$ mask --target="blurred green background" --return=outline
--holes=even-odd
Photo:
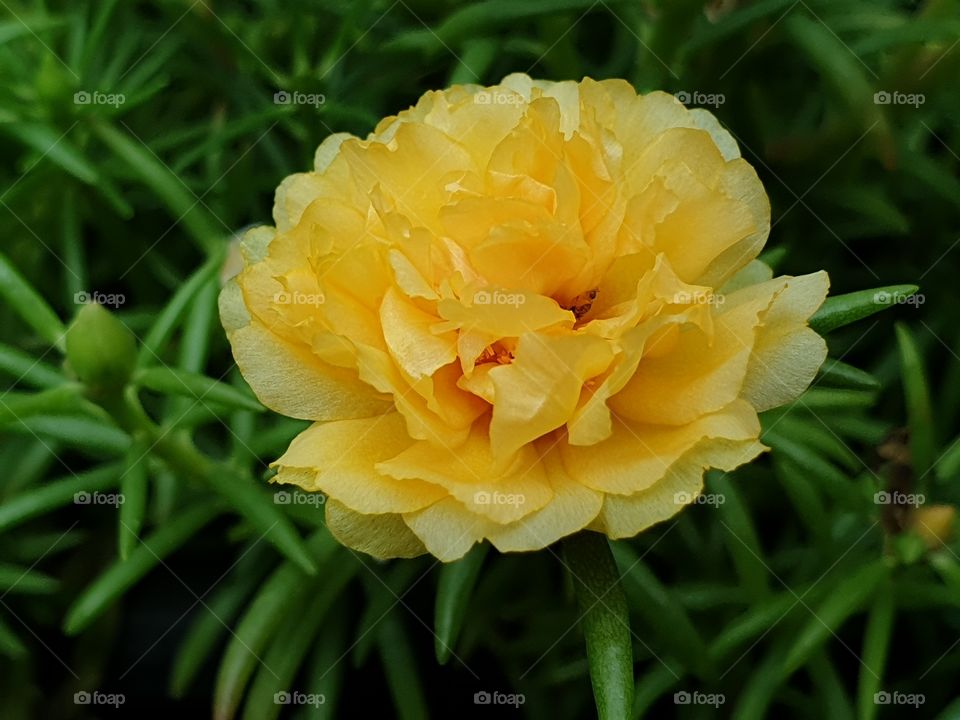
[[[697,506],[617,547],[635,635],[636,717],[960,718],[960,548],[951,529],[960,476],[960,327],[956,320],[960,193],[960,3],[815,0],[736,2],[575,0],[232,2],[201,0],[29,2],[2,0],[0,7],[0,501],[0,690],[3,718],[140,716],[148,712],[221,717],[490,717],[492,713],[558,720],[595,715],[571,586],[553,550],[513,557],[479,551],[443,570],[428,558],[380,564],[337,547],[322,528],[322,512],[302,497],[270,498],[265,470],[304,424],[262,413],[236,372],[215,312],[219,278],[229,238],[245,225],[269,221],[273,190],[284,176],[310,167],[315,146],[330,132],[368,133],[379,119],[413,104],[422,92],[460,82],[492,83],[515,70],[548,79],[626,77],[640,92],[662,89],[713,111],[736,137],[770,193],[774,220],[766,258],[782,273],[829,270],[834,294],[910,283],[920,287],[872,299],[886,310],[829,334],[833,364],[800,401],[763,417],[771,455],[727,477],[711,476],[706,487],[727,502]],[[61,332],[90,298],[109,306],[136,337],[134,390],[87,394],[63,366]],[[475,692],[523,694],[520,708],[475,705]],[[921,510],[882,499],[923,495]],[[111,333],[107,319],[90,317],[98,332]],[[142,402],[147,418],[128,415]]]

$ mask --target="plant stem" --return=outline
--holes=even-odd
[[[578,604],[582,612],[581,621],[586,641],[588,660],[599,720],[626,720],[631,714],[634,684],[632,643],[627,604],[620,582],[620,578],[606,536],[584,530],[563,542],[564,557],[574,583]]]

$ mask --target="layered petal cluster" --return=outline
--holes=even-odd
[[[366,139],[334,134],[318,148],[313,171],[286,178],[275,195],[274,226],[252,229],[242,241],[244,268],[221,293],[221,315],[241,371],[264,404],[286,415],[315,421],[276,462],[278,481],[325,494],[328,528],[346,545],[378,557],[406,557],[428,552],[445,561],[455,560],[484,538],[502,551],[534,551],[584,527],[625,538],[671,516],[700,493],[704,468],[732,469],[762,453],[757,412],[789,402],[806,388],[826,355],[825,343],[806,324],[827,293],[826,274],[776,278],[756,257],[768,236],[770,211],[764,188],[730,136],[707,111],[689,110],[667,93],[638,94],[624,81],[541,82],[513,74],[496,87],[460,86],[424,95],[415,107],[382,121]]]

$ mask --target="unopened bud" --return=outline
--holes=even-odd
[[[78,378],[89,387],[97,389],[116,389],[126,384],[134,370],[137,354],[135,337],[115,316],[99,304],[91,303],[83,306],[68,329],[66,335],[66,353],[69,365]]]

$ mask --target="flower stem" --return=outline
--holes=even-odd
[[[620,578],[606,537],[597,533],[585,531],[567,538],[563,544],[564,558],[572,577],[581,614],[581,622],[585,636],[590,673],[599,720],[625,720],[631,716],[634,683],[632,643],[627,604],[620,582]]]

